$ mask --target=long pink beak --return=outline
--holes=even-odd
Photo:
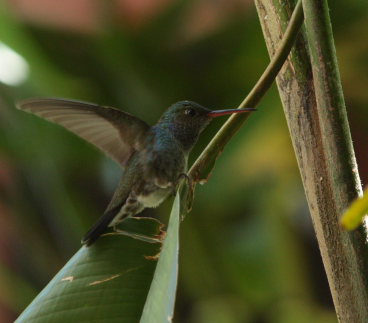
[[[257,110],[253,108],[245,108],[243,109],[232,109],[216,110],[209,112],[208,115],[209,117],[213,118],[225,115],[227,115],[235,113],[241,113],[255,111]]]

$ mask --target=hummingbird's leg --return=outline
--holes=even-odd
[[[138,213],[142,210],[140,204],[137,200],[137,198],[133,191],[131,192],[118,214],[117,214],[113,220],[110,225],[113,229],[115,232],[119,230],[117,227],[120,223],[124,221],[127,217],[133,216]]]

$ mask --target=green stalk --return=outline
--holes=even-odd
[[[354,156],[339,75],[328,9],[326,0],[303,0],[307,35],[301,33],[289,58],[277,78],[277,84],[284,109],[315,230],[338,318],[342,322],[368,322],[368,300],[367,295],[368,285],[365,277],[368,271],[367,258],[366,234],[362,228],[351,233],[345,232],[339,224],[338,219],[351,200],[361,193],[360,182]],[[276,0],[255,0],[259,16],[270,56],[273,56],[293,6],[293,1],[287,0],[281,2]]]
[[[303,5],[305,12],[306,31],[310,52],[319,123],[321,130],[321,140],[326,166],[326,174],[331,194],[330,211],[334,217],[334,221],[324,225],[327,244],[320,244],[322,254],[326,254],[325,265],[338,318],[342,322],[368,322],[368,303],[367,290],[368,286],[366,275],[368,271],[367,258],[366,234],[362,228],[358,231],[351,233],[344,232],[336,221],[353,199],[362,194],[362,190],[355,158],[347,117],[337,61],[327,0],[303,0]]]
[[[238,108],[255,107],[271,86],[288,56],[297,36],[303,22],[303,12],[301,2],[299,1],[290,19],[290,21],[278,49],[272,58],[268,66],[256,84],[245,99],[241,103]],[[216,160],[221,153],[228,142],[241,127],[250,115],[250,114],[240,114],[232,115],[216,134],[191,167],[189,174],[194,183],[207,179],[213,167]]]

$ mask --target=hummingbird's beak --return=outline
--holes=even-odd
[[[255,111],[257,110],[253,108],[245,108],[243,109],[232,109],[216,110],[209,112],[208,115],[209,117],[213,118],[225,115],[227,115],[235,113],[241,113]]]

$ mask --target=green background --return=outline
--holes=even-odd
[[[268,57],[253,2],[236,0],[203,1],[94,1],[0,0],[0,41],[19,53],[29,64],[29,74],[25,81],[15,86],[0,83],[0,322],[12,322],[66,262],[80,248],[80,238],[103,211],[113,193],[120,173],[119,167],[92,147],[61,128],[14,109],[17,100],[34,96],[66,97],[118,107],[153,124],[170,104],[188,98],[212,109],[236,107],[251,88],[268,63]],[[240,132],[227,147],[217,164],[209,182],[197,188],[194,207],[181,226],[179,281],[175,322],[203,323],[336,322],[330,294],[314,234],[297,166],[277,92],[274,86]],[[338,56],[352,134],[363,185],[368,182],[368,126],[368,43],[365,39],[368,26],[368,2],[364,0],[347,2],[340,0],[330,3]],[[222,123],[224,119],[215,121],[206,131],[191,155],[194,159]],[[157,209],[146,210],[143,214],[167,220],[171,204],[165,203]]]

